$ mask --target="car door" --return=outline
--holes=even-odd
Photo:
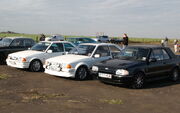
[[[163,70],[163,76],[168,76],[171,71],[174,64],[173,63],[171,58],[165,49],[162,49],[163,56],[163,60],[162,61],[164,65],[163,64],[163,68],[164,72]]]
[[[149,59],[156,59],[156,61],[150,62],[149,63],[147,67],[148,68],[147,71],[148,78],[157,78],[165,76],[167,71],[166,69],[167,69],[165,62],[167,59],[164,59],[164,54],[162,49],[153,49],[151,53]]]
[[[8,53],[11,53],[19,51],[25,50],[24,45],[24,40],[22,39],[14,39],[10,45],[9,49],[10,49]]]
[[[101,45],[103,46],[98,46],[95,52],[94,53],[93,57],[91,58],[93,59],[91,63],[90,62],[91,66],[90,64],[91,68],[93,64],[97,62],[103,61],[109,59],[113,58],[112,57],[110,53],[109,47],[106,45]]]
[[[65,54],[63,44],[61,43],[54,43],[52,44],[51,44],[49,48],[45,54],[44,57],[45,57],[43,62],[45,62],[45,60],[49,58],[58,56],[63,55]],[[50,50],[52,52],[47,52]]]

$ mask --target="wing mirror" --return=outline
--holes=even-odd
[[[155,58],[151,58],[150,57],[149,62],[156,62],[158,60]]]
[[[52,53],[53,51],[52,50],[48,50],[47,53]]]
[[[94,56],[95,58],[99,58],[100,56],[100,54],[95,54]]]

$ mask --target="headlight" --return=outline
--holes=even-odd
[[[8,59],[12,58],[8,55],[7,59]]]
[[[98,71],[98,67],[97,66],[93,66],[92,68],[92,72],[93,71],[97,72]]]
[[[126,70],[122,69],[118,69],[117,71],[116,69],[116,75],[120,75],[124,76],[125,75],[129,75],[129,72]]]
[[[46,66],[50,64],[49,63],[48,61],[45,61],[45,64]]]

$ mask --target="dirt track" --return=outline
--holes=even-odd
[[[123,85],[117,86],[109,85],[101,83],[97,80],[82,81],[78,81],[62,78],[52,76],[39,72],[40,73],[35,73],[8,67],[5,65],[0,65],[0,75],[5,75],[4,79],[0,79],[0,113],[101,113],[99,112],[106,113],[179,113],[180,108],[180,101],[179,97],[180,93],[180,81],[176,83],[171,82],[168,80],[164,80],[153,82],[148,84],[145,89],[136,90],[134,89],[129,89]]]

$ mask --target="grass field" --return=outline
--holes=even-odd
[[[36,41],[38,41],[38,40],[40,36],[40,34],[26,34],[12,33],[0,33],[0,37],[14,37],[18,36],[23,37],[27,37],[32,38]],[[129,37],[130,42],[141,43],[160,43],[162,39],[160,38],[137,38]],[[90,36],[65,36],[66,38],[71,37],[89,37],[94,38],[96,37]],[[172,43],[174,39],[170,39],[169,42]],[[119,37],[111,37],[114,38],[121,38]],[[48,36],[50,35],[45,35]]]

